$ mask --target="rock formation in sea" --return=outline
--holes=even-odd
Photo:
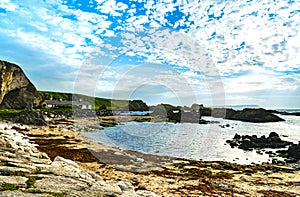
[[[129,111],[149,111],[149,107],[146,104],[146,103],[141,100],[132,100],[134,101],[129,101]]]
[[[202,116],[210,116],[218,118],[223,118],[231,120],[237,120],[247,122],[261,123],[268,122],[274,122],[283,121],[285,120],[276,115],[271,112],[273,111],[266,110],[262,108],[256,109],[257,108],[249,109],[251,108],[246,108],[242,110],[236,110],[228,108],[204,108],[200,110]]]
[[[1,86],[0,93],[0,106],[3,108],[12,109],[16,109],[31,108],[38,100],[38,93],[34,85],[32,84],[23,71],[18,65],[3,61],[0,60],[0,88]]]
[[[250,109],[246,108],[241,111],[239,111],[236,113],[232,113],[232,115],[226,118],[228,119],[235,120],[239,120],[249,122],[263,123],[264,122],[274,122],[283,121],[285,120],[281,118],[266,110],[261,108],[259,109]]]
[[[255,135],[249,136],[251,135],[245,135],[241,136],[237,134],[236,133],[234,137],[232,140],[228,140],[226,141],[233,149],[233,147],[237,147],[244,150],[262,149],[267,148],[284,148],[290,145],[294,145],[292,144],[294,143],[282,140],[276,132],[271,132],[268,137],[264,136],[258,137]]]

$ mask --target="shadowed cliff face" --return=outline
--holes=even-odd
[[[0,107],[5,108],[18,109],[22,109],[28,107],[32,107],[37,99],[38,97],[38,93],[35,87],[29,80],[19,66],[11,63],[0,60]]]

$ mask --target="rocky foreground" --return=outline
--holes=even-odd
[[[1,174],[0,183],[1,196],[154,196],[158,195],[167,197],[180,196],[300,196],[300,169],[279,165],[274,165],[266,163],[253,165],[239,165],[226,162],[209,162],[195,161],[141,154],[133,151],[124,151],[96,144],[87,140],[79,135],[78,129],[85,128],[83,120],[62,122],[56,121],[48,127],[32,127],[22,128],[5,125],[6,131],[3,125],[0,134],[1,149],[0,170]],[[35,147],[30,141],[36,142],[39,146]]]
[[[158,196],[152,192],[144,190],[135,190],[131,183],[122,181],[116,181],[112,182],[106,181],[94,172],[90,172],[80,169],[79,165],[75,162],[58,156],[51,160],[46,153],[41,152],[37,149],[35,144],[31,143],[27,135],[21,134],[29,130],[22,128],[5,124],[2,124],[0,128],[0,196],[15,196],[19,197],[26,196],[95,196],[126,196],[130,197],[135,196],[137,197],[142,196]]]

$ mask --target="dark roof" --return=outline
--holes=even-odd
[[[65,100],[61,101],[57,100],[46,100],[45,102],[46,104],[55,105],[91,105],[89,102],[85,101],[69,101]]]

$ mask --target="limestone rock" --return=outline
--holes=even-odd
[[[71,160],[60,157],[56,157],[53,162],[44,154],[38,151],[34,144],[30,142],[27,136],[15,130],[3,129],[9,127],[0,125],[0,190],[1,188],[0,196],[18,196],[22,197],[41,196],[66,196],[70,197],[85,196],[111,196],[134,197],[138,197],[145,196],[153,197],[158,196],[151,192],[144,190],[136,192],[132,184],[121,181],[117,183],[105,182],[100,176],[93,172],[88,172],[79,168],[78,164]]]
[[[38,100],[38,93],[35,87],[26,76],[23,71],[18,65],[3,61],[0,60],[0,106],[4,108],[15,109],[31,108]]]
[[[75,167],[78,167],[78,164],[75,162],[71,160],[63,158],[63,157],[58,156],[54,158],[54,162],[62,162],[68,164],[66,165],[71,165]]]
[[[158,195],[150,191],[144,190],[140,190],[136,191],[137,196],[142,197],[158,197]]]
[[[119,188],[120,187],[122,191],[127,191],[135,189],[134,188],[132,184],[128,182],[120,181],[118,183]]]
[[[14,185],[18,187],[26,187],[26,182],[28,179],[28,178],[20,176],[0,176],[0,185],[2,185],[6,183],[9,183]]]

